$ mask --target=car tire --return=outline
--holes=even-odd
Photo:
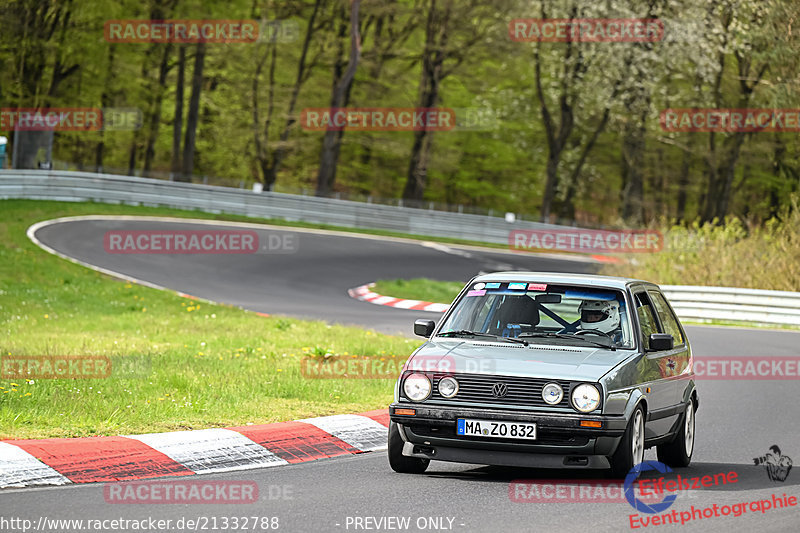
[[[645,422],[644,411],[641,406],[637,406],[635,409],[621,440],[616,450],[609,460],[611,468],[610,473],[613,478],[624,478],[634,466],[642,462],[644,455],[644,428]]]
[[[687,406],[682,419],[681,429],[672,442],[657,446],[657,455],[659,461],[671,467],[686,467],[690,464],[694,448],[695,430],[695,411],[694,402],[690,400]]]
[[[399,473],[419,474],[424,472],[430,463],[430,459],[424,459],[404,456],[402,453],[404,442],[400,435],[398,427],[396,423],[390,422],[388,437],[388,456],[390,465],[393,470]]]

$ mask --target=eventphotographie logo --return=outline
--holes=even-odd
[[[784,482],[788,476],[793,464],[789,457],[782,454],[780,448],[776,445],[772,445],[767,453],[764,455],[753,459],[755,465],[763,465],[766,469],[768,477],[771,481],[777,481]]]

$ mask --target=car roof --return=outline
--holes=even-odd
[[[546,283],[570,285],[570,284],[620,289],[624,290],[629,284],[641,284],[657,286],[653,283],[637,279],[618,277],[584,274],[541,272],[519,271],[503,271],[478,276],[472,281],[514,281],[538,283]]]

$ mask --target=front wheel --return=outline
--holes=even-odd
[[[637,406],[629,422],[625,432],[616,450],[610,459],[611,469],[611,473],[614,478],[624,478],[634,466],[638,465],[643,461],[644,453],[644,444],[645,440],[644,429],[645,424],[643,410],[641,406]]]
[[[690,399],[685,411],[681,430],[672,442],[662,445],[657,446],[657,456],[659,461],[671,467],[685,467],[690,464],[694,446],[695,428],[695,413],[694,402]]]
[[[388,437],[388,456],[390,465],[393,470],[399,473],[407,473],[416,474],[423,473],[428,467],[430,460],[426,459],[404,456],[402,453],[404,442],[400,434],[396,423],[390,422]]]

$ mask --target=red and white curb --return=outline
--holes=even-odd
[[[380,295],[370,290],[376,283],[371,283],[348,290],[348,295],[353,298],[375,304],[405,309],[443,313],[448,310],[450,304],[437,303],[415,300],[403,299]]]
[[[285,465],[332,457],[387,449],[388,410],[377,410],[355,415],[336,415],[270,424],[126,436],[0,441],[0,488],[79,483],[124,481],[169,476],[187,476]]]

